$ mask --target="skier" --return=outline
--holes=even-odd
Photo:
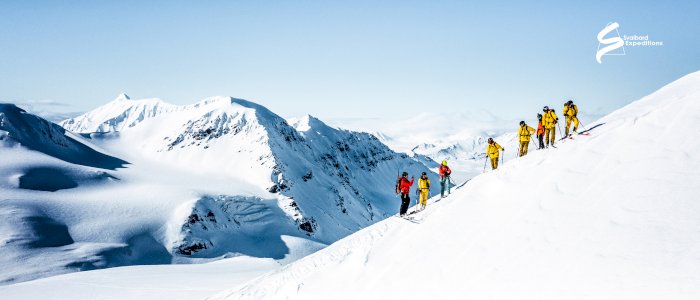
[[[422,210],[426,208],[427,202],[430,186],[430,181],[427,176],[426,172],[422,172],[422,174],[418,182],[418,187],[420,191],[420,208],[418,209]]]
[[[486,152],[489,157],[491,161],[492,170],[493,170],[497,169],[498,165],[499,155],[499,150],[504,152],[504,148],[502,147],[491,138],[489,138]]]
[[[447,161],[443,160],[441,165],[439,169],[440,178],[441,190],[441,198],[444,198],[444,194],[446,185],[448,190],[448,196],[450,193],[450,180],[451,170],[447,165]]]
[[[519,136],[520,146],[519,157],[526,155],[527,153],[529,142],[530,144],[531,135],[536,132],[535,129],[527,125],[524,121],[520,121],[520,127],[518,135]]]
[[[413,176],[410,181],[407,178],[408,174],[407,172],[403,172],[401,177],[399,178],[398,189],[401,193],[401,197],[400,216],[405,216],[409,206],[410,202],[410,195],[409,197],[410,188],[414,181]]]
[[[576,133],[579,122],[577,117],[578,109],[576,105],[574,104],[572,100],[570,100],[564,104],[563,115],[565,116],[566,120],[565,133],[565,137],[568,137],[569,133],[569,128],[572,122],[573,122],[573,132]]]
[[[549,109],[548,106],[544,106],[543,111],[544,112],[543,117],[543,124],[545,132],[544,131],[545,143],[547,149],[550,144],[554,147],[555,137],[555,129],[558,119],[553,109]]]
[[[544,137],[544,128],[542,122],[542,116],[541,114],[537,114],[538,120],[538,126],[536,134],[538,139],[538,146],[537,150],[542,149],[545,147],[543,139]]]

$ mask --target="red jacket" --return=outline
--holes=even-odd
[[[449,167],[445,165],[441,165],[439,169],[439,173],[441,178],[445,178],[443,177],[448,176],[451,174],[451,171]]]
[[[400,180],[400,182],[399,187],[402,194],[409,194],[410,190],[410,188],[414,182],[413,178],[410,182],[407,178],[403,177]]]
[[[535,134],[539,135],[537,136],[544,135],[544,129],[541,121],[539,122],[538,123],[537,133]]]

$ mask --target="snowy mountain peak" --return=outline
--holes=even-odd
[[[289,124],[293,127],[300,132],[307,132],[310,130],[322,131],[330,128],[329,126],[319,119],[309,114],[302,117],[288,120]]]
[[[115,100],[118,101],[122,100],[121,101],[129,100],[131,99],[126,93],[123,93],[119,94]]]
[[[278,122],[280,118],[263,106],[246,100],[219,96],[207,98],[194,104],[181,106],[170,104],[160,99],[155,98],[131,100],[126,94],[120,94],[115,100],[75,118],[62,121],[60,125],[71,131],[84,133],[99,132],[119,132],[132,127],[146,120],[165,114],[181,111],[193,111],[194,114],[201,115],[202,111],[209,112],[216,109],[220,109],[235,114],[245,111],[249,111],[258,117],[270,122]]]
[[[132,100],[125,94],[120,94],[116,99],[98,108],[77,117],[62,121],[59,124],[68,130],[75,132],[89,133],[90,132],[113,132],[122,130],[133,126],[148,118],[154,117],[168,112],[177,111],[179,107],[165,102],[160,99],[156,98]]]

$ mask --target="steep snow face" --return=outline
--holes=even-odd
[[[120,94],[116,99],[101,107],[92,111],[74,118],[68,119],[58,123],[63,127],[69,131],[82,133],[122,131],[125,128],[132,127],[144,120],[153,117],[180,109],[180,107],[166,103],[159,99],[152,99],[132,100],[125,94]]]
[[[7,146],[13,143],[17,143],[32,150],[38,151],[71,163],[101,168],[112,169],[119,167],[123,167],[126,162],[122,160],[106,155],[94,149],[83,141],[79,137],[67,132],[60,126],[28,113],[12,104],[0,104],[0,141]]]
[[[445,200],[429,205],[427,210],[417,215],[418,224],[395,218],[383,221],[348,237],[279,271],[264,276],[244,286],[214,296],[209,299],[359,299],[368,298],[445,299],[485,298],[506,299],[532,298],[543,299],[661,299],[696,299],[700,297],[700,217],[700,184],[700,158],[694,154],[700,152],[700,140],[681,129],[700,127],[700,72],[689,75],[591,124],[591,134],[560,143],[559,148],[533,152],[524,157],[510,161],[496,171],[477,176]]]

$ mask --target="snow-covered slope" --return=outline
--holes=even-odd
[[[226,97],[213,97],[192,105],[176,106],[157,101],[121,98],[65,124],[77,124],[88,131],[78,135],[10,105],[1,106],[0,156],[13,158],[0,161],[0,226],[3,234],[0,239],[0,264],[4,271],[0,276],[0,283],[9,283],[69,272],[138,264],[162,264],[196,262],[239,256],[274,259],[280,263],[288,263],[397,212],[399,204],[393,186],[397,171],[406,170],[414,174],[428,169],[404,154],[397,154],[369,134],[333,129],[313,117],[304,118],[305,129],[294,127],[266,108],[248,101]]]
[[[0,140],[7,146],[18,144],[35,151],[75,164],[109,169],[113,169],[124,166],[125,161],[103,154],[77,136],[57,125],[34,115],[28,113],[12,104],[0,104]]]
[[[700,194],[700,141],[686,129],[700,127],[700,72],[688,75],[650,95],[601,119],[590,136],[581,136],[561,144],[559,148],[533,152],[528,156],[510,161],[497,171],[478,176],[447,199],[433,204],[416,218],[423,222],[417,224],[397,218],[390,218],[354,234],[316,253],[245,285],[219,294],[209,299],[579,299],[696,299],[700,297]]]

